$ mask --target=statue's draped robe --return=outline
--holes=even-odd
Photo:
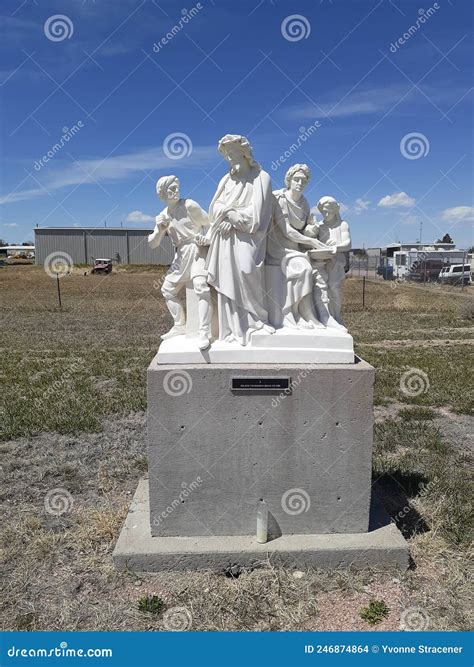
[[[303,234],[310,217],[310,210],[307,200],[302,196],[298,203],[289,198],[286,190],[279,190],[274,193],[275,197],[273,221],[268,239],[267,254],[267,264],[279,265],[286,278],[286,295],[283,310],[289,310],[293,304],[298,304],[306,295],[311,294],[313,289],[312,268],[304,246],[299,244],[299,234]]]
[[[232,335],[241,345],[247,345],[252,332],[262,328],[263,324],[268,322],[265,304],[263,269],[266,251],[266,237],[272,215],[272,202],[271,181],[269,175],[258,167],[253,167],[243,179],[227,174],[220,182],[215,196],[210,206],[209,219],[211,226],[211,241],[207,259],[208,281],[218,292],[219,338],[223,340]],[[217,226],[226,216],[229,210],[235,210],[243,216],[244,221],[225,235],[217,231]]]
[[[320,275],[318,285],[322,286],[323,292],[330,294],[324,297],[335,302],[340,309],[341,292],[345,277],[346,256],[344,252],[338,252],[328,259],[323,261],[313,263]],[[343,221],[331,225],[322,221],[314,227],[316,231],[312,234],[325,244],[329,241],[333,241],[339,247],[342,243],[342,226],[348,224]],[[340,320],[339,310],[335,311]]]

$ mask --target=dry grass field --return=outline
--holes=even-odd
[[[463,291],[367,281],[366,308],[362,309],[362,281],[347,279],[344,289],[344,313],[358,353],[377,368],[375,445],[373,481],[393,517],[409,541],[413,565],[407,572],[288,570],[268,564],[235,577],[209,573],[165,573],[144,576],[116,571],[110,556],[138,479],[146,473],[145,436],[145,371],[158,346],[159,335],[171,325],[160,292],[163,268],[132,268],[104,276],[84,276],[80,269],[61,279],[62,309],[58,308],[56,284],[39,266],[13,266],[0,269],[2,364],[1,461],[0,628],[14,630],[163,630],[166,611],[183,605],[189,612],[193,630],[276,630],[399,629],[408,608],[427,629],[466,630],[473,626],[469,581],[472,538],[472,355],[473,311],[471,286]],[[50,490],[60,487],[72,494],[69,511],[57,517],[45,511],[44,500]],[[384,602],[387,611],[373,617],[360,611],[374,601]],[[417,394],[402,391],[405,374],[416,372]]]

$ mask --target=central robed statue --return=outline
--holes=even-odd
[[[219,141],[218,148],[230,165],[230,172],[222,178],[210,206],[209,214],[210,230],[210,246],[207,258],[208,282],[216,289],[218,296],[219,338],[231,342],[236,341],[243,345],[248,344],[251,333],[264,328],[269,332],[275,331],[267,323],[263,277],[263,268],[266,251],[266,238],[272,217],[273,204],[271,178],[253,158],[251,147],[247,139],[240,135],[227,134]]]

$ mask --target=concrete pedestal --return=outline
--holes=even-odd
[[[148,448],[152,534],[164,536],[217,535],[255,535],[257,504],[263,497],[282,534],[351,533],[367,531],[371,488],[372,416],[374,369],[362,360],[355,364],[309,366],[305,365],[240,364],[228,365],[221,364],[176,366],[160,364],[155,357],[148,371]],[[232,381],[238,378],[288,380],[290,391],[231,390]],[[304,511],[298,512],[290,504],[304,504]],[[192,492],[183,498],[183,493],[193,485]]]
[[[241,558],[246,563],[271,552],[290,562],[304,553],[304,562],[325,566],[356,562],[372,562],[380,557],[385,564],[407,564],[407,545],[394,526],[386,526],[381,533],[368,532],[371,501],[371,480],[374,368],[358,358],[353,364],[251,364],[169,365],[158,363],[158,354],[148,369],[148,438],[149,484],[140,487],[115,551],[116,563],[139,569],[169,568],[174,558],[182,567],[221,567],[222,563]],[[268,510],[269,543],[260,546],[255,540],[258,503],[263,499]]]

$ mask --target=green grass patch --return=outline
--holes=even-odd
[[[25,359],[22,353],[13,353],[4,361],[2,369],[4,386],[10,387],[3,397],[1,439],[7,440],[23,435],[34,435],[44,431],[68,433],[90,432],[100,430],[102,417],[111,413],[122,415],[144,410],[146,406],[145,371],[153,355],[153,350],[136,350],[132,348],[104,350],[100,349],[83,349],[58,347],[54,351],[46,352],[40,357],[30,356],[25,370]]]
[[[452,411],[462,414],[474,414],[474,404],[472,388],[474,384],[474,365],[466,362],[468,350],[466,345],[453,345],[443,347],[378,348],[361,345],[357,346],[357,353],[376,368],[375,391],[376,402],[389,398],[409,404],[421,406],[449,406]]]
[[[469,453],[460,451],[443,439],[438,429],[427,421],[388,419],[375,425],[373,466],[374,470],[374,482],[380,486],[380,491],[391,514],[400,526],[415,531],[430,530],[441,536],[452,546],[467,548],[472,540],[474,524],[472,502],[474,495],[474,484],[471,473],[472,457]]]
[[[361,618],[371,625],[379,624],[383,619],[387,617],[389,613],[389,609],[385,602],[380,600],[372,600],[367,607],[360,608],[359,614]]]
[[[429,421],[433,420],[436,416],[436,412],[430,408],[421,406],[416,406],[411,408],[404,408],[398,411],[398,416],[404,421]]]
[[[164,603],[162,599],[155,595],[151,596],[144,596],[138,600],[138,610],[144,613],[149,613],[155,615],[160,613],[164,607]]]

